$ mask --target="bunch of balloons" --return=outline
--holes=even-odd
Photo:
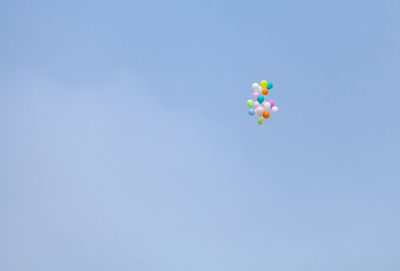
[[[251,98],[247,101],[247,105],[249,108],[248,112],[251,117],[256,114],[259,116],[258,121],[258,125],[263,125],[265,120],[269,118],[270,114],[269,109],[276,114],[279,110],[274,101],[265,99],[265,96],[268,95],[269,91],[273,86],[272,82],[267,82],[266,80],[262,80],[259,85],[257,82],[252,84],[254,102]]]

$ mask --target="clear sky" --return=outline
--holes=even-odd
[[[383,271],[398,271],[400,267],[400,193],[399,126],[400,1],[317,1],[23,1],[1,0],[0,6],[0,270],[15,271],[125,270],[150,271],[266,271]],[[281,109],[261,127],[247,113],[246,100],[251,98],[251,83],[265,79],[275,83],[269,95]]]

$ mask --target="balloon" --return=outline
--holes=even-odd
[[[253,91],[252,95],[254,99],[250,99],[246,101],[246,104],[249,108],[247,113],[251,116],[257,116],[257,123],[262,126],[268,118],[269,119],[273,113],[277,113],[279,110],[277,106],[275,106],[275,102],[272,100],[266,100],[266,95],[269,95],[269,90],[273,88],[273,83],[263,80],[259,83],[251,83],[251,87]]]
[[[263,89],[267,88],[268,82],[266,80],[262,80],[260,83],[260,85]]]
[[[264,109],[268,110],[269,109],[271,108],[271,104],[268,102],[264,102],[263,105]]]
[[[264,110],[264,108],[260,106],[256,108],[255,111],[257,115],[259,115],[263,114]]]
[[[259,84],[257,83],[253,83],[252,85],[252,89],[255,91],[258,91]]]

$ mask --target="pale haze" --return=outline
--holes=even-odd
[[[399,123],[400,1],[36,1],[2,1],[0,6],[0,271],[86,271],[90,270],[147,271],[383,271],[400,271],[400,127]],[[251,84],[265,79],[275,83],[268,96],[281,108],[261,128],[247,113],[246,100],[252,97]]]

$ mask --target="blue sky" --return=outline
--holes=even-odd
[[[140,271],[233,270],[328,270],[400,270],[399,166],[398,75],[400,59],[399,1],[19,1],[3,1],[0,8],[0,270],[136,270]],[[269,95],[281,109],[261,127],[247,115],[246,100],[251,98],[251,83],[265,79],[275,83]]]

